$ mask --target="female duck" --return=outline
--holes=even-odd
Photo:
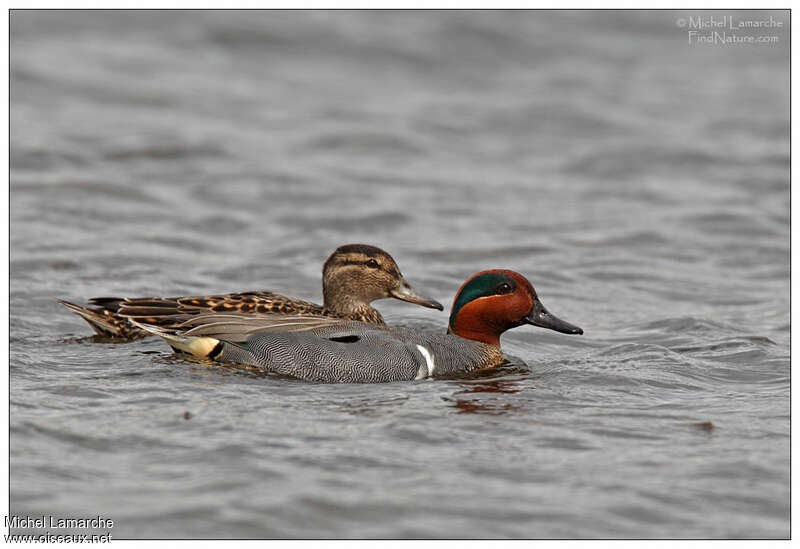
[[[454,300],[447,333],[418,331],[413,329],[381,326],[323,317],[275,316],[246,317],[240,314],[205,314],[189,317],[172,317],[172,327],[142,326],[148,330],[163,337],[173,348],[205,358],[251,365],[270,371],[310,381],[363,383],[421,379],[433,376],[450,376],[498,366],[505,361],[499,345],[500,335],[507,330],[527,323],[568,334],[583,334],[582,329],[556,318],[545,309],[529,281],[517,272],[506,270],[491,270],[477,273],[462,285]]]
[[[323,267],[323,306],[268,291],[255,291],[216,295],[169,298],[131,298],[99,297],[88,300],[92,308],[79,306],[62,300],[58,301],[84,318],[99,335],[133,339],[150,335],[128,319],[157,326],[166,315],[218,312],[249,314],[310,315],[352,320],[375,324],[384,324],[381,314],[369,304],[375,300],[390,297],[443,311],[440,303],[416,291],[406,282],[393,258],[380,248],[361,244],[351,244],[338,247],[326,261]]]

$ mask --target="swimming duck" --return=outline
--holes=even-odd
[[[436,376],[451,376],[499,366],[505,362],[500,346],[500,335],[507,330],[527,323],[567,334],[582,334],[583,330],[550,314],[542,304],[530,282],[519,273],[508,270],[489,270],[477,273],[463,283],[454,299],[447,332],[428,332],[318,316],[283,316],[271,315],[247,316],[237,313],[214,313],[191,316],[179,315],[172,318],[173,325],[154,326],[142,324],[143,328],[163,337],[174,349],[203,358],[244,364],[309,381],[366,383],[421,379]]]
[[[370,305],[372,301],[390,297],[431,308],[444,310],[440,303],[414,290],[402,275],[394,259],[382,249],[364,244],[350,244],[339,247],[328,257],[323,267],[323,306],[268,291],[254,291],[215,295],[168,298],[135,298],[97,297],[89,300],[90,307],[83,307],[60,299],[59,302],[86,320],[98,335],[130,339],[143,337],[150,334],[131,322],[131,318],[156,326],[167,315],[218,312],[247,314],[310,315],[350,320],[382,325],[384,321],[380,313]]]

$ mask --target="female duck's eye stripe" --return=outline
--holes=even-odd
[[[341,260],[337,260],[335,264],[336,265],[357,265],[359,266],[368,265],[370,260],[357,260],[343,259]]]

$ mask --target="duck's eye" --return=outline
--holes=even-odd
[[[508,283],[504,282],[497,286],[496,290],[497,294],[504,294],[511,293],[512,291],[512,286]]]
[[[377,268],[379,267],[379,263],[374,259],[369,259],[366,263],[367,266],[371,268]]]

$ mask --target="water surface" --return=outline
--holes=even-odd
[[[789,536],[789,176],[788,16],[777,12],[779,44],[724,46],[687,45],[680,12],[68,12],[14,11],[11,17],[11,511],[17,515],[110,516],[115,537],[783,537]],[[530,366],[471,379],[364,385],[312,384],[180,360],[158,339],[122,344],[92,341],[89,327],[54,301],[104,295],[185,295],[266,288],[319,302],[321,264],[334,248],[348,242],[372,243],[390,251],[411,283],[447,305],[463,280],[482,268],[511,268],[529,276],[549,310],[586,330],[581,338],[524,326],[503,336],[503,348]],[[444,328],[447,314],[386,300],[377,305],[390,322]]]

